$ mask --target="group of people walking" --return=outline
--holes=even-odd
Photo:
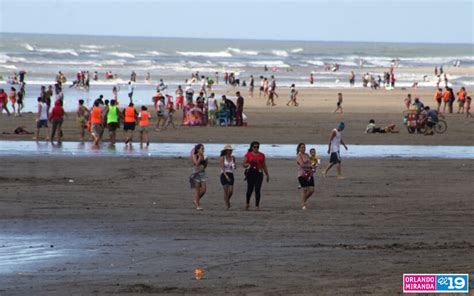
[[[243,157],[242,166],[244,169],[244,180],[247,184],[245,209],[250,210],[250,202],[253,195],[255,196],[255,210],[260,211],[261,194],[262,186],[264,180],[268,183],[270,179],[269,171],[267,167],[265,154],[260,151],[260,143],[254,140]],[[308,206],[308,201],[315,191],[315,179],[316,170],[320,163],[320,159],[316,154],[316,149],[313,147],[308,155],[305,143],[299,143],[296,148],[297,179],[299,184],[298,188],[301,189],[301,210],[307,210]],[[197,144],[192,150],[190,156],[193,170],[189,178],[191,188],[195,188],[194,203],[196,210],[203,210],[201,201],[206,193],[207,187],[207,180],[206,169],[208,165],[208,159],[205,155],[205,148],[203,144]],[[233,147],[230,145],[225,145],[221,151],[219,159],[220,174],[219,179],[223,188],[225,209],[230,209],[231,205],[230,201],[233,195],[235,179],[235,172],[237,168],[236,160],[233,154]],[[341,159],[339,149],[342,144],[347,151],[347,147],[342,138],[342,132],[345,126],[344,122],[340,122],[338,126],[331,131],[328,149],[330,156],[329,164],[323,172],[321,176],[326,177],[328,172],[333,166],[337,166],[338,179],[343,179],[341,168]]]

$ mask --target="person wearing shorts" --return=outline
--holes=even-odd
[[[224,193],[224,200],[226,209],[230,209],[230,200],[232,196],[233,192],[234,180],[234,172],[236,167],[235,163],[235,159],[233,155],[232,156],[233,149],[231,145],[225,145],[221,151],[220,162],[221,171],[220,180],[223,187]]]
[[[91,125],[91,133],[94,139],[93,145],[97,147],[98,147],[101,138],[103,127],[102,109],[99,107],[100,103],[97,99],[94,103],[94,106],[91,111],[90,121]]]
[[[138,114],[134,107],[134,103],[130,102],[128,107],[123,111],[124,125],[125,140],[125,144],[130,144],[130,146],[133,139],[133,132],[135,129]]]
[[[303,143],[299,143],[297,147],[297,153],[296,160],[298,167],[298,171],[297,175],[300,186],[302,189],[301,202],[302,210],[307,210],[307,201],[314,192],[314,186],[313,165],[311,164],[310,157],[306,152],[306,145]]]
[[[141,111],[139,115],[139,123],[138,130],[140,134],[140,144],[142,148],[144,142],[145,142],[147,147],[149,146],[149,142],[148,133],[150,122],[150,116],[147,110],[147,106],[141,106]]]
[[[190,177],[191,187],[194,187],[196,191],[195,192],[194,204],[197,210],[204,210],[201,206],[201,198],[205,195],[206,191],[206,184],[207,178],[205,172],[207,165],[208,160],[204,155],[204,144],[197,144],[192,151],[191,154],[192,163],[194,168],[193,172]]]
[[[45,128],[46,128],[47,134],[46,140],[49,141],[49,137],[48,116],[48,111],[47,106],[43,101],[41,97],[37,97],[38,107],[38,111],[36,119],[36,125],[37,129],[36,132],[34,139],[38,141],[39,139],[39,133],[40,129]]]
[[[106,117],[107,127],[109,131],[109,135],[110,145],[114,145],[116,141],[116,131],[119,127],[120,117],[120,112],[117,106],[117,101],[113,98],[110,103],[110,105],[107,109],[105,117]]]
[[[329,143],[328,150],[328,154],[330,154],[330,159],[329,164],[323,173],[323,176],[326,177],[329,170],[335,165],[337,165],[337,171],[339,180],[345,178],[342,176],[341,169],[340,146],[342,143],[346,150],[348,149],[342,138],[342,131],[344,130],[345,126],[344,122],[341,121],[338,126],[338,127],[332,130]]]

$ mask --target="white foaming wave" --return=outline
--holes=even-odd
[[[284,50],[272,50],[271,53],[276,56],[283,57],[288,57],[288,52]]]
[[[153,63],[153,61],[149,60],[139,60],[135,62],[135,64],[142,65],[154,64]]]
[[[474,56],[449,56],[445,57],[410,57],[400,58],[401,63],[412,63],[437,65],[442,64],[452,64],[453,61],[460,60],[466,62],[473,62],[474,60]]]
[[[135,58],[135,55],[132,54],[127,52],[110,52],[106,54],[110,55],[124,58]]]
[[[264,66],[266,65],[268,67],[279,67],[286,68],[291,67],[287,64],[286,64],[282,61],[276,60],[278,61],[255,61],[249,62],[250,65],[255,66]]]
[[[64,66],[71,65],[84,65],[95,66],[99,65],[100,66],[101,65],[94,61],[74,61],[54,60],[28,60],[28,64],[50,65],[66,65]]]
[[[99,51],[95,49],[80,49],[79,52],[84,53],[98,53]]]
[[[27,43],[24,43],[20,45],[29,51],[33,51],[35,50],[34,47]]]
[[[4,54],[0,54],[0,63],[5,63],[10,60],[10,57],[9,56]]]
[[[0,67],[1,67],[8,69],[15,70],[18,68],[16,66],[12,65],[0,65]]]
[[[105,46],[93,45],[85,45],[81,44],[80,47],[83,48],[89,49],[92,50],[97,50],[105,48]]]
[[[79,55],[75,50],[71,49],[59,49],[45,48],[39,49],[41,48],[37,48],[36,51],[46,53],[66,54],[71,54],[69,55],[77,56]]]
[[[246,65],[245,63],[235,62],[218,62],[218,64],[223,65],[221,66],[232,68],[245,67]]]
[[[119,59],[115,60],[105,60],[100,62],[100,65],[107,66],[121,66],[126,64],[127,62],[126,60],[122,59]]]
[[[227,50],[228,52],[240,55],[246,55],[255,56],[259,54],[259,52],[257,51],[246,50],[242,50],[238,48],[232,48],[231,47],[227,48]]]
[[[163,53],[156,51],[148,51],[146,52],[148,55],[159,56],[163,55]]]
[[[214,52],[187,52],[177,51],[176,53],[180,55],[187,56],[194,56],[213,57],[232,57],[232,54],[226,51]]]
[[[317,60],[308,60],[304,61],[308,64],[309,64],[317,66],[324,66],[325,63],[321,61]]]
[[[302,48],[294,48],[296,49],[292,49],[291,52],[292,53],[299,53],[304,51],[304,49]]]

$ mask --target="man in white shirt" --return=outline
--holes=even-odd
[[[345,126],[344,122],[341,121],[338,126],[338,127],[332,130],[328,147],[328,154],[330,154],[330,162],[326,169],[325,169],[323,173],[323,177],[326,177],[329,170],[331,168],[335,165],[337,165],[338,180],[345,178],[342,176],[341,169],[340,146],[342,144],[347,151],[348,149],[342,138],[342,131],[344,130]]]
[[[128,94],[130,101],[130,103],[133,103],[133,95],[134,89],[135,87],[133,82],[131,81],[129,81],[128,86]]]

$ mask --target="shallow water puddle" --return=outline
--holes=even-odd
[[[134,143],[131,148],[121,143],[117,143],[114,147],[110,147],[108,143],[103,144],[99,147],[93,147],[91,143],[69,142],[64,142],[60,145],[43,141],[39,142],[29,141],[0,141],[0,155],[29,156],[88,156],[92,157],[103,156],[159,157],[188,157],[195,144],[175,143],[153,143],[148,147],[141,148],[139,144]],[[342,150],[340,155],[344,158],[426,158],[461,159],[474,159],[474,146],[437,146],[415,145],[349,145],[349,150]],[[290,144],[261,144],[260,151],[273,158],[293,158],[296,154],[296,145]],[[224,144],[205,144],[205,155],[212,157],[218,157]],[[316,148],[318,156],[327,158],[327,144],[306,144],[307,152],[311,148]],[[249,147],[249,144],[232,144],[235,157],[243,157]]]

